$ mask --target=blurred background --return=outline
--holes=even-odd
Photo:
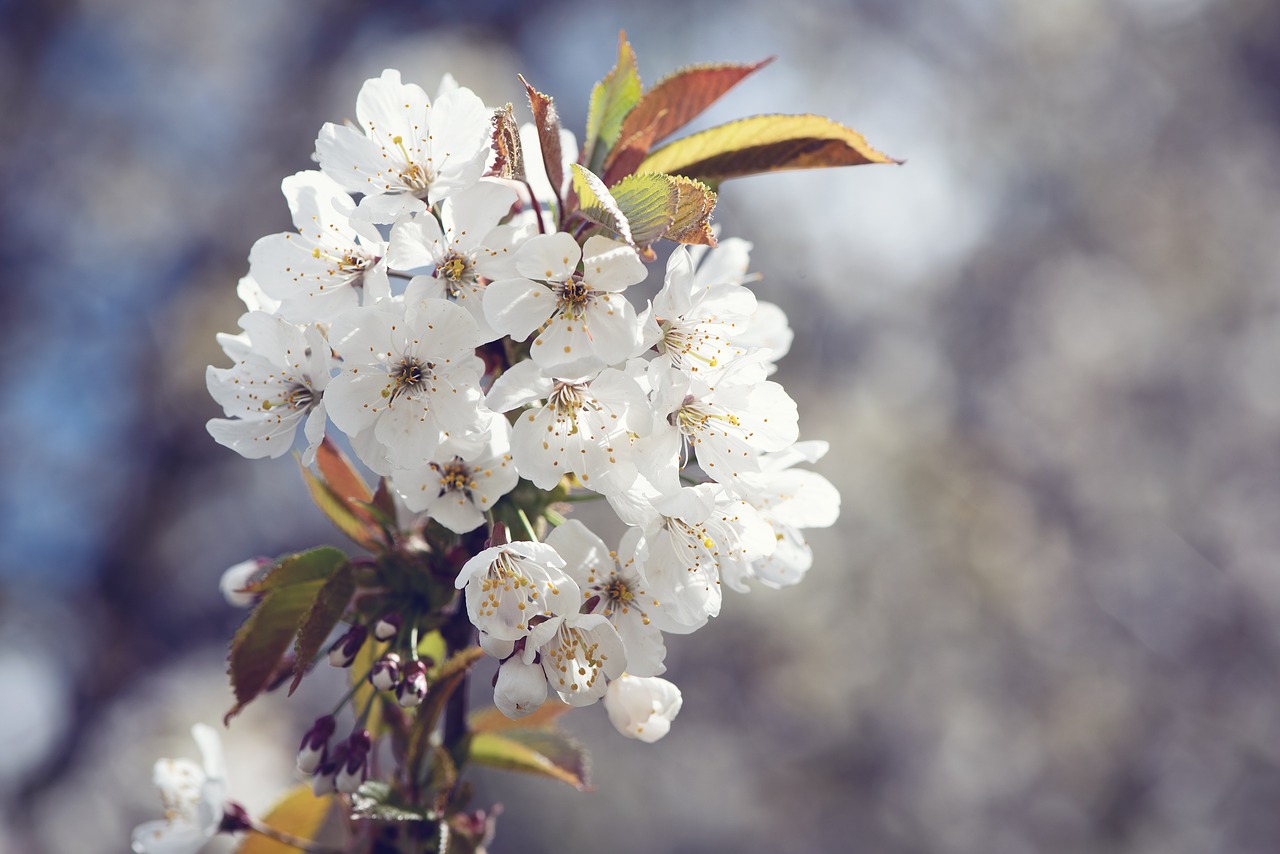
[[[479,803],[504,803],[495,852],[1272,852],[1280,849],[1280,148],[1280,5],[1270,0],[1008,0],[918,4],[873,0],[703,2],[337,2],[333,0],[46,0],[0,3],[0,255],[5,273],[0,310],[0,851],[122,852],[132,825],[161,811],[149,774],[157,755],[196,756],[189,725],[217,721],[229,705],[224,646],[241,618],[216,592],[221,571],[239,560],[340,540],[308,502],[292,460],[247,462],[208,438],[204,366],[225,363],[213,334],[236,329],[236,286],[254,239],[289,227],[280,178],[307,167],[320,124],[352,115],[360,82],[393,66],[432,93],[447,70],[493,105],[520,100],[516,72],[555,97],[566,126],[581,130],[589,88],[612,64],[620,26],[633,40],[646,84],[685,63],[779,58],[697,122],[698,128],[756,112],[823,112],[851,126],[907,165],[759,177],[726,184],[716,213],[724,233],[754,241],[759,295],[784,306],[799,336],[778,377],[800,403],[803,436],[833,443],[821,468],[845,496],[841,522],[811,536],[817,563],[801,587],[728,598],[722,616],[694,637],[671,639],[668,674],[684,691],[684,709],[669,738],[651,747],[616,736],[598,706],[566,719],[596,760],[593,794],[536,779],[480,777]],[[257,811],[288,783],[299,733],[339,690],[322,675],[288,702],[260,699],[226,733],[233,795]]]

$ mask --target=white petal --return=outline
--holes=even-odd
[[[520,275],[536,280],[561,282],[565,281],[573,274],[582,256],[582,251],[572,236],[564,232],[557,232],[549,235],[539,235],[531,238],[521,247],[516,257],[516,265]]]
[[[556,297],[550,288],[524,278],[495,281],[486,287],[484,297],[484,315],[493,329],[518,341],[525,340],[548,319],[556,309]]]

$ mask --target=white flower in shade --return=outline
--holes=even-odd
[[[501,663],[494,687],[494,704],[509,719],[518,719],[534,712],[545,702],[549,694],[547,678],[542,667],[536,663],[526,662],[520,657],[514,656]]]
[[[755,296],[746,288],[738,284],[712,280],[704,282],[695,276],[692,259],[686,247],[680,246],[674,250],[668,262],[664,288],[655,296],[647,321],[646,341],[653,340],[658,351],[675,368],[709,381],[718,376],[736,359],[744,355],[748,350],[735,340],[748,326],[757,306]]]
[[[196,724],[191,731],[202,755],[202,766],[188,759],[159,759],[155,765],[153,779],[160,792],[165,812],[165,819],[143,823],[134,829],[131,848],[140,854],[193,854],[216,834],[222,821],[226,799],[226,782],[221,743],[215,729],[203,724]]]
[[[696,630],[719,613],[722,602],[721,578],[737,589],[743,589],[742,580],[749,574],[751,562],[772,553],[776,545],[772,529],[750,505],[729,495],[717,484],[705,484],[650,498],[647,519],[642,523],[644,542],[637,548],[647,592],[661,604],[650,616],[663,631],[686,633]]]
[[[423,468],[392,472],[391,484],[410,510],[427,514],[442,525],[457,533],[469,532],[483,524],[485,514],[500,497],[513,489],[519,478],[510,453],[511,428],[505,418],[495,414],[488,421],[489,439],[478,451],[454,454],[454,443],[447,442],[441,445],[432,461]]]
[[[385,246],[375,226],[351,221],[355,205],[350,196],[333,179],[318,171],[303,171],[284,179],[282,185],[297,232],[267,235],[256,242],[250,252],[250,273],[268,297],[279,302],[279,314],[295,322],[329,322],[348,309],[390,298],[391,294],[384,261]]]
[[[765,301],[757,301],[756,310],[743,330],[733,337],[733,344],[745,350],[754,350],[767,351],[766,369],[771,375],[776,369],[776,362],[785,356],[790,350],[794,337],[794,333],[790,326],[785,312],[778,305]]]
[[[467,310],[476,322],[483,341],[493,341],[501,336],[488,325],[483,308],[483,294],[488,281],[516,276],[515,247],[530,234],[527,228],[499,224],[517,200],[517,193],[509,187],[492,181],[483,181],[445,200],[441,206],[440,220],[430,211],[421,212],[399,222],[392,228],[387,259],[390,266],[399,271],[430,267],[432,274],[414,277],[406,288],[405,299],[409,303],[428,298],[448,298]]]
[[[628,488],[637,475],[631,456],[632,434],[647,433],[651,424],[647,400],[637,383],[621,371],[609,368],[583,380],[557,379],[546,376],[534,362],[526,361],[513,366],[494,383],[486,402],[493,411],[504,412],[538,400],[542,403],[521,413],[513,426],[512,453],[521,476],[543,489],[551,489],[565,474],[574,473],[586,487],[605,494]]]
[[[766,455],[761,460],[761,473],[744,476],[735,491],[756,509],[773,530],[777,544],[772,554],[758,559],[751,564],[751,574],[770,587],[790,586],[800,581],[812,564],[812,552],[801,532],[807,528],[832,526],[839,515],[840,494],[827,478],[816,472],[792,467],[799,462],[814,463],[824,455],[829,447],[825,441],[800,442],[783,452]]]
[[[269,297],[262,289],[261,285],[249,274],[240,279],[237,285],[237,295],[245,306],[247,311],[253,312],[258,311],[274,314],[278,312],[280,301]]]
[[[565,616],[554,616],[531,627],[524,654],[525,663],[533,661],[536,654],[550,686],[564,702],[572,706],[587,706],[604,696],[608,680],[620,676],[626,668],[626,651],[617,631],[608,618],[602,615],[573,613]]]
[[[491,282],[485,296],[485,312],[492,328],[521,342],[541,328],[531,347],[532,359],[545,370],[561,376],[577,376],[623,362],[641,349],[641,322],[621,291],[645,279],[646,268],[633,248],[600,236],[591,236],[581,249],[571,235],[561,232],[531,237],[516,253],[516,267],[521,277]]]
[[[731,484],[741,473],[759,471],[759,454],[780,450],[794,443],[798,435],[798,414],[796,404],[778,383],[763,380],[763,365],[749,356],[736,361],[713,385],[673,369],[659,361],[651,363],[650,375],[654,390],[654,431],[641,451],[654,471],[669,471],[673,459],[683,463],[692,449],[702,470],[716,482]]]
[[[566,560],[566,572],[578,583],[585,605],[592,604],[588,613],[602,614],[613,623],[624,645],[628,673],[649,677],[664,672],[665,646],[661,632],[649,615],[661,606],[647,591],[636,560],[636,551],[642,532],[637,528],[630,528],[623,537],[618,552],[609,551],[602,540],[579,521],[571,519],[554,529],[545,540]]]
[[[445,300],[428,300],[409,318],[402,303],[354,310],[342,316],[330,329],[330,342],[343,359],[343,372],[330,382],[325,398],[333,423],[350,436],[357,454],[376,471],[415,468],[430,464],[441,443],[452,437],[457,441],[481,440],[485,417],[474,349],[478,343],[477,327],[468,312]]]
[[[216,441],[248,458],[279,457],[289,450],[299,425],[303,425],[308,444],[303,460],[309,464],[325,431],[325,407],[322,396],[330,380],[329,347],[315,325],[301,328],[274,315],[251,311],[240,318],[241,336],[218,335],[219,343],[236,364],[229,368],[207,367],[206,382],[210,395],[221,405],[228,419],[211,419],[205,426]]]
[[[664,679],[653,677],[638,677],[628,672],[610,682],[604,698],[605,709],[611,722],[621,734],[652,744],[667,734],[682,705],[682,696],[677,686]]]
[[[473,92],[461,87],[442,93],[433,104],[420,86],[402,83],[397,70],[385,70],[380,78],[366,80],[358,95],[356,111],[359,129],[326,122],[316,140],[316,155],[321,169],[349,192],[366,194],[360,206],[361,215],[376,223],[392,223],[404,214],[421,211],[476,183],[484,172],[490,151],[491,113]]]
[[[251,606],[258,599],[258,594],[245,590],[249,585],[261,579],[275,562],[267,558],[252,558],[236,564],[225,570],[219,581],[219,589],[228,605],[242,608]]]
[[[580,600],[577,585],[564,571],[565,561],[548,545],[534,542],[517,541],[504,545],[491,547],[480,552],[465,563],[455,581],[456,588],[464,589],[469,616],[472,624],[498,641],[515,641],[529,634],[529,622],[534,616],[563,614],[576,607]]]

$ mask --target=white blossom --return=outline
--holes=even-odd
[[[840,494],[827,478],[817,472],[791,467],[800,462],[815,462],[826,454],[827,442],[799,442],[786,451],[763,456],[761,473],[744,476],[736,491],[756,509],[773,530],[777,544],[772,554],[755,560],[750,567],[751,575],[770,587],[790,586],[800,581],[812,564],[813,554],[802,533],[804,528],[827,527],[835,523],[840,507]]]
[[[153,781],[159,789],[165,812],[165,819],[146,822],[134,829],[131,848],[140,854],[193,854],[216,834],[222,821],[226,794],[226,782],[221,743],[215,729],[203,724],[196,724],[191,732],[202,754],[202,766],[189,760],[165,758],[158,760],[154,768]]]
[[[604,698],[604,704],[610,721],[621,734],[652,744],[667,734],[682,705],[682,694],[673,683],[661,678],[635,676],[628,672],[610,682]]]
[[[627,671],[639,676],[654,676],[664,672],[665,647],[661,631],[650,616],[660,608],[660,603],[648,593],[636,559],[637,547],[643,533],[637,528],[630,528],[624,536],[617,552],[610,551],[603,541],[578,520],[570,519],[552,531],[545,540],[566,560],[566,571],[577,583],[581,591],[584,605],[594,603],[588,613],[602,614],[613,623],[624,645]]]
[[[511,428],[505,418],[495,414],[487,422],[488,440],[474,452],[462,447],[455,454],[455,443],[446,442],[441,445],[428,465],[415,469],[392,472],[391,484],[411,511],[425,513],[447,528],[458,533],[469,532],[484,523],[486,513],[500,497],[515,487],[519,477],[511,456]]]
[[[516,253],[516,266],[521,278],[506,279],[490,283],[485,300],[485,314],[495,331],[523,341],[541,328],[531,347],[531,357],[543,369],[562,376],[577,376],[625,361],[642,347],[641,322],[621,291],[645,279],[646,267],[632,247],[597,235],[589,238],[582,249],[567,232],[532,236]]]
[[[695,276],[692,258],[686,247],[680,246],[674,250],[668,262],[663,289],[655,296],[648,319],[647,341],[652,340],[658,351],[675,368],[708,381],[720,375],[735,360],[748,351],[734,340],[746,330],[757,307],[755,296],[739,284],[720,281],[711,276]]]
[[[270,299],[279,301],[279,314],[294,322],[329,322],[348,309],[386,299],[391,295],[384,259],[385,246],[375,226],[351,220],[356,203],[332,178],[318,171],[303,171],[284,179],[282,185],[297,232],[272,234],[258,239],[250,253],[250,273]]]
[[[581,380],[554,378],[546,375],[534,362],[524,361],[512,367],[495,382],[486,401],[494,411],[507,411],[535,401],[540,403],[521,413],[513,426],[512,453],[521,476],[530,480],[541,489],[550,489],[566,474],[574,473],[586,487],[605,494],[625,489],[634,481],[637,472],[630,454],[633,435],[648,433],[650,421],[647,401],[636,382],[618,369],[607,369]]]
[[[326,394],[329,415],[335,424],[352,438],[353,447],[364,462],[379,473],[428,465],[441,443],[448,439],[481,441],[485,417],[474,349],[479,341],[476,326],[468,312],[445,300],[427,300],[413,318],[406,317],[402,303],[355,309],[334,322],[329,339],[342,358],[343,372],[332,380]]]
[[[415,276],[406,288],[405,299],[407,303],[429,298],[449,299],[467,310],[476,322],[483,343],[501,337],[488,325],[483,306],[483,297],[488,281],[516,276],[515,249],[529,234],[528,228],[499,224],[517,200],[516,191],[495,181],[482,181],[444,200],[438,221],[431,211],[423,211],[399,222],[392,228],[387,258],[388,264],[399,271],[431,267],[431,275]]]
[[[577,606],[580,594],[576,584],[564,571],[565,562],[550,546],[536,542],[516,541],[483,550],[466,562],[455,580],[455,587],[464,589],[468,613],[472,624],[498,641],[514,641],[529,635],[529,622],[534,616],[562,614]]]
[[[419,85],[402,83],[399,71],[388,69],[378,78],[367,80],[358,93],[356,111],[359,129],[326,122],[316,141],[316,155],[322,170],[350,192],[366,194],[360,205],[361,215],[376,223],[391,223],[405,214],[421,211],[476,183],[484,171],[489,154],[490,112],[473,92],[461,87],[442,93],[433,104]]]
[[[308,464],[324,434],[326,412],[322,396],[330,380],[329,347],[316,327],[301,328],[276,316],[260,312],[248,312],[240,320],[243,335],[217,337],[224,350],[236,363],[230,368],[207,367],[206,382],[209,393],[222,407],[228,419],[211,419],[205,426],[216,441],[248,458],[279,457],[289,450],[299,425],[303,424],[308,446],[303,458]]]
[[[626,666],[625,648],[617,631],[607,617],[597,614],[570,613],[564,616],[554,616],[531,627],[524,655],[525,663],[531,662],[537,656],[550,686],[564,702],[572,706],[590,705],[604,695],[608,680],[621,675]]]

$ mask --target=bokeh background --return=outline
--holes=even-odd
[[[599,707],[569,716],[568,726],[594,753],[596,792],[585,795],[539,779],[482,777],[480,799],[503,802],[496,852],[1272,852],[1280,849],[1280,7],[1272,0],[981,0],[964,3],[827,0],[708,2],[337,2],[333,0],[0,1],[0,383],[0,851],[123,852],[131,826],[160,812],[149,769],[156,755],[195,755],[188,728],[226,710],[225,642],[241,617],[217,595],[219,573],[235,561],[338,539],[308,502],[292,461],[246,462],[208,439],[204,365],[224,363],[213,334],[236,329],[235,285],[256,237],[289,227],[279,179],[307,166],[319,125],[351,115],[361,81],[393,66],[431,91],[447,70],[493,105],[519,100],[516,71],[555,97],[568,127],[581,128],[589,86],[611,65],[620,26],[632,37],[646,82],[692,61],[778,59],[700,121],[698,127],[757,112],[822,112],[849,124],[908,165],[762,177],[726,184],[717,215],[725,233],[754,240],[759,295],[783,305],[800,335],[778,376],[801,404],[803,435],[832,440],[824,470],[845,496],[841,522],[811,537],[818,561],[802,587],[733,597],[707,630],[670,643],[669,674],[684,690],[684,709],[668,739],[649,747],[614,735]],[[292,752],[308,717],[332,701],[337,685],[314,677],[296,700],[260,699],[226,733],[234,795],[258,810],[289,782]]]

